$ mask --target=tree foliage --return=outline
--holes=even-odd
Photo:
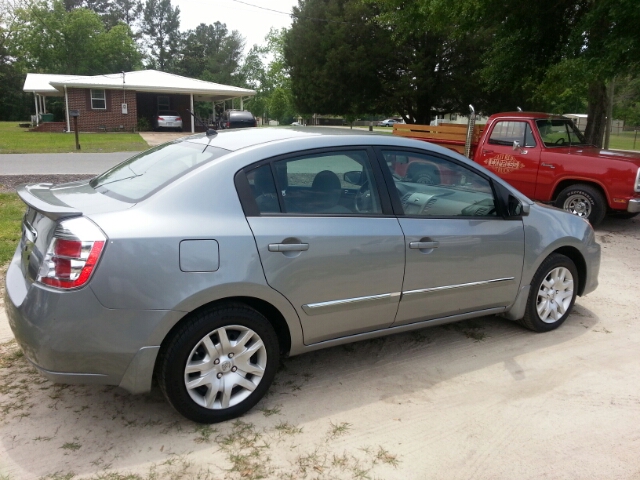
[[[208,25],[203,23],[194,29],[186,32],[183,36],[183,47],[181,51],[181,57],[176,66],[177,73],[187,76],[224,84],[233,84],[242,83],[242,78],[238,79],[241,64],[244,45],[244,40],[238,31],[229,32],[225,24],[218,22]]]
[[[14,32],[10,53],[16,60],[16,67],[21,71],[87,75],[118,72],[124,70],[133,70],[139,65],[140,55],[132,38],[129,28],[122,23],[107,31],[97,13],[84,8],[79,8],[67,11],[62,0],[55,0],[51,3],[45,1],[35,2],[17,10],[14,25]]]
[[[181,46],[180,21],[180,7],[173,7],[170,0],[147,0],[144,6],[141,31],[147,50],[147,67],[168,72],[175,72],[178,55]]]
[[[290,73],[292,90],[296,107],[300,112],[326,114],[357,114],[379,110],[388,111],[393,103],[386,95],[386,79],[392,75],[395,62],[390,31],[372,22],[376,12],[375,6],[356,1],[340,0],[307,0],[294,9],[294,20],[291,28],[284,38],[283,54]]]
[[[276,119],[281,123],[289,123],[295,115],[296,110],[294,104],[291,88],[291,80],[288,67],[284,56],[285,40],[287,33],[286,29],[277,30],[272,28],[266,38],[263,46],[254,45],[249,52],[241,69],[241,74],[246,86],[255,90],[258,94],[251,98],[247,104],[247,109],[257,116]]]

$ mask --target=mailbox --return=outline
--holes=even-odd
[[[79,117],[80,115],[80,111],[78,110],[69,110],[69,116],[72,117]]]

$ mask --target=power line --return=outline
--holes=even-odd
[[[348,25],[354,25],[353,23],[335,20],[325,19],[315,17],[311,17],[293,14],[257,5],[253,4],[240,0],[231,0],[237,3],[267,11],[284,15],[294,18],[321,22],[334,23]]]

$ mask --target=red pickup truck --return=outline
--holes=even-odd
[[[394,125],[394,134],[432,142],[461,153],[465,153],[465,139],[470,158],[500,176],[533,200],[548,203],[587,219],[594,225],[599,224],[607,213],[621,217],[630,218],[640,213],[640,154],[602,150],[586,143],[584,138],[570,118],[542,113],[515,112],[496,114],[490,117],[485,126],[474,126],[472,131],[467,131],[467,126],[447,124],[438,126],[412,125]]]

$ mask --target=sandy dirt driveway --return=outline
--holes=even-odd
[[[596,232],[603,249],[599,289],[578,301],[571,316],[559,330],[538,335],[500,318],[491,317],[333,348],[285,360],[269,394],[253,411],[238,420],[212,426],[197,425],[178,416],[164,400],[157,388],[148,396],[132,396],[116,388],[54,385],[35,373],[12,342],[2,345],[0,357],[0,479],[68,478],[123,479],[204,478],[371,479],[640,479],[640,218],[630,221],[608,219]]]

